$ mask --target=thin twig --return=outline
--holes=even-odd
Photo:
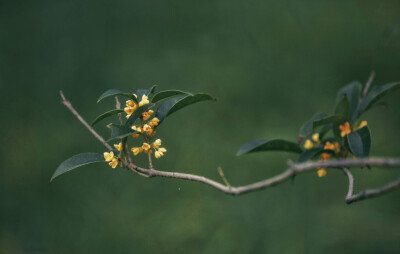
[[[121,109],[121,105],[117,96],[115,96],[116,104],[116,109]],[[123,124],[123,122],[121,113],[118,113],[118,115],[121,127]]]
[[[71,111],[86,128],[105,146],[111,151],[112,149],[112,147],[95,131],[79,114],[74,108],[70,102],[66,99],[62,91],[60,91],[60,95],[62,99],[62,103]]]
[[[153,169],[152,159],[151,156],[151,151],[153,150],[148,150],[147,152],[148,156],[149,166],[150,169]]]
[[[223,171],[221,167],[218,167],[217,170],[220,176],[224,182],[226,186],[231,187],[230,183],[228,181],[224,175]]]
[[[372,71],[367,82],[366,82],[363,92],[361,96],[361,99],[364,99],[366,96],[370,88],[375,77],[375,73],[376,72]]]
[[[289,163],[289,168],[281,173],[267,179],[247,185],[236,187],[225,185],[203,176],[176,172],[168,172],[156,170],[152,166],[150,152],[149,154],[150,169],[145,169],[133,164],[131,160],[123,166],[140,175],[146,177],[160,177],[173,178],[199,182],[210,186],[227,194],[238,195],[264,189],[276,185],[285,181],[298,174],[316,170],[320,167],[331,168],[338,168],[343,169],[349,180],[349,187],[345,202],[350,203],[369,198],[379,196],[400,187],[400,178],[385,185],[379,188],[373,189],[368,189],[357,194],[353,195],[354,181],[353,176],[347,167],[354,166],[362,167],[367,165],[371,166],[394,167],[400,167],[400,160],[395,158],[367,158],[352,160],[339,160],[308,162],[299,164]],[[61,90],[60,94],[63,100],[63,104],[91,131],[94,136],[110,150],[112,150],[110,145],[95,131],[87,123],[76,111],[72,106],[70,102],[66,100]]]

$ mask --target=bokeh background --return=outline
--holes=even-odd
[[[260,153],[236,158],[235,153],[242,144],[253,139],[278,137],[296,141],[299,126],[317,111],[331,112],[336,92],[342,86],[354,80],[366,81],[372,70],[376,72],[375,85],[400,80],[400,1],[271,1],[261,0],[239,1],[226,0],[210,1],[0,1],[0,103],[1,107],[0,226],[0,253],[400,253],[400,191],[379,198],[349,205],[344,202],[348,179],[339,171],[328,171],[327,177],[320,179],[312,172],[268,190],[237,197],[228,196],[202,184],[162,178],[145,179],[121,169],[113,170],[105,165],[87,166],[64,175],[50,184],[49,179],[59,163],[72,155],[83,152],[101,152],[105,150],[60,102],[58,91],[62,90],[82,115],[90,121],[103,111],[115,107],[112,100],[96,103],[98,96],[110,87],[131,92],[157,84],[160,90],[171,89],[209,93],[218,98],[217,102],[203,102],[182,110],[168,118],[158,132],[168,150],[167,155],[155,163],[157,168],[198,174],[218,179],[217,167],[221,166],[231,184],[240,185],[267,178],[284,170],[288,159],[296,159],[294,155],[286,153]],[[399,156],[400,94],[398,90],[388,97],[391,108],[373,110],[365,115],[373,134],[372,154],[378,156]],[[357,190],[380,185],[398,176],[398,170],[354,169]],[[107,137],[108,129],[99,126],[98,131]],[[143,159],[138,164],[147,165]]]

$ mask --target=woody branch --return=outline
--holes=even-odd
[[[351,203],[362,200],[379,196],[396,189],[400,187],[400,178],[397,179],[381,187],[373,189],[367,189],[356,194],[353,194],[354,182],[354,178],[348,167],[355,166],[361,167],[366,166],[393,167],[400,167],[400,160],[396,158],[363,158],[365,159],[347,160],[336,160],[326,161],[308,162],[297,164],[289,163],[289,168],[279,174],[261,181],[246,185],[236,187],[222,184],[214,180],[202,176],[191,174],[176,172],[170,172],[157,170],[151,167],[148,169],[137,166],[131,160],[123,165],[133,172],[145,177],[160,177],[173,178],[198,182],[208,185],[227,194],[234,195],[239,195],[268,188],[286,181],[296,175],[315,170],[320,167],[343,170],[348,179],[349,183],[348,192],[345,199],[346,203]],[[62,102],[77,118],[106,148],[112,150],[111,146],[86,122],[74,108],[70,102],[66,99],[62,91],[60,91]]]

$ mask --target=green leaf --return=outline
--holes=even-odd
[[[319,127],[327,124],[336,123],[340,123],[346,121],[346,117],[345,117],[341,115],[332,115],[319,120],[313,122],[313,129],[315,129]]]
[[[349,100],[347,96],[348,95],[344,95],[340,101],[337,104],[335,108],[335,115],[341,115],[347,118],[348,118],[349,112],[350,101]]]
[[[371,137],[370,132],[367,126],[364,127],[358,130],[347,135],[347,142],[351,152],[358,158],[368,157],[369,155],[371,143]]]
[[[152,99],[153,104],[154,103],[171,97],[183,95],[190,95],[190,93],[185,92],[177,90],[165,90],[167,91],[162,91],[158,93],[156,93]]]
[[[215,100],[214,98],[207,94],[197,94],[193,95],[188,95],[184,97],[180,96],[180,97],[170,99],[165,101],[161,103],[158,109],[156,116],[160,121],[161,122],[164,118],[181,109],[192,104],[203,101],[210,100]]]
[[[395,82],[384,85],[373,87],[361,103],[357,111],[353,117],[353,121],[357,120],[362,114],[374,106],[377,102],[379,100],[387,94],[393,91],[399,87],[400,87],[400,82]]]
[[[149,109],[150,108],[154,106],[154,104],[150,103],[145,105],[144,105],[135,110],[133,114],[128,118],[125,124],[125,126],[126,126],[130,128],[141,115],[142,117],[142,113]]]
[[[52,181],[58,176],[78,167],[93,163],[100,162],[105,162],[105,160],[102,154],[94,153],[83,153],[74,156],[68,159],[61,163],[52,176],[50,182]]]
[[[237,155],[238,156],[254,152],[269,151],[284,151],[288,152],[301,153],[302,151],[299,146],[296,143],[280,139],[271,139],[273,140],[265,139],[261,139],[259,140],[252,141],[250,142],[245,144],[238,150]]]
[[[120,139],[136,133],[137,132],[133,130],[127,126],[123,126],[112,124],[108,125],[108,126],[111,130],[111,135],[108,141],[109,141],[120,138],[118,139]]]
[[[328,115],[325,113],[316,113],[313,117],[303,124],[301,128],[300,129],[299,135],[300,137],[304,137],[309,135],[312,133],[313,129],[313,122],[324,118]]]
[[[350,119],[352,119],[352,117],[357,109],[359,102],[362,89],[362,85],[359,81],[355,81],[340,89],[337,95],[336,101],[336,105],[337,105],[345,94],[348,97],[349,101],[349,110],[348,114]]]
[[[137,104],[138,104],[137,98],[133,95],[134,94],[124,92],[119,90],[112,89],[103,93],[99,98],[97,102],[99,102],[105,98],[112,96],[122,95],[123,96],[127,97],[132,100]]]
[[[304,162],[315,158],[317,156],[323,153],[328,153],[332,155],[335,155],[334,151],[330,150],[325,150],[321,147],[315,147],[317,148],[313,148],[306,150],[302,153],[301,154],[297,160],[298,163]]]
[[[91,126],[93,126],[100,121],[108,117],[119,113],[123,113],[125,111],[121,109],[113,109],[115,110],[111,110],[104,113],[98,116],[91,124]]]

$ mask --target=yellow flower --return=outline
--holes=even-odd
[[[321,156],[321,160],[324,161],[329,160],[330,156],[330,154],[326,153],[322,153]]]
[[[363,127],[367,126],[367,121],[362,121],[359,126],[359,129],[363,128]]]
[[[139,134],[137,133],[135,133],[131,136],[134,138],[140,137],[139,136]]]
[[[130,127],[132,128],[131,129],[136,131],[139,132],[143,132],[143,129],[141,127],[137,127],[134,125]]]
[[[145,121],[149,119],[151,115],[150,116],[149,112],[146,112],[142,113],[143,120]]]
[[[307,150],[312,148],[313,146],[313,142],[312,144],[311,140],[307,139],[304,144],[304,148],[307,149]]]
[[[335,150],[335,145],[331,143],[328,141],[325,143],[324,150]]]
[[[156,151],[155,154],[155,158],[159,158],[162,157],[162,153],[161,153],[158,151]]]
[[[157,139],[153,142],[152,146],[155,148],[159,148],[160,147],[162,142],[161,139]]]
[[[319,142],[319,133],[316,133],[312,135],[312,140],[315,142]]]
[[[114,144],[114,146],[118,151],[122,151],[123,145],[124,144],[120,143],[118,144]]]
[[[351,133],[351,130],[349,122],[345,122],[345,124],[344,125],[340,125],[339,127],[341,131],[341,137],[344,137],[350,133]]]
[[[326,169],[324,168],[318,168],[318,172],[317,170],[318,177],[322,177],[326,176]]]
[[[142,128],[144,132],[145,131],[146,132],[150,130],[151,129],[152,129],[150,125],[146,124],[144,124]]]
[[[135,156],[144,151],[143,150],[143,149],[139,147],[135,147],[131,148],[131,150]]]
[[[149,103],[148,96],[147,95],[143,95],[141,101],[139,103],[139,107],[140,107]]]
[[[153,110],[148,110],[149,115],[151,116],[154,112]]]
[[[159,124],[160,120],[156,117],[154,117],[150,122],[149,124],[153,126],[157,126]]]
[[[125,107],[124,110],[126,114],[130,115],[136,110],[134,108],[130,107]]]
[[[110,163],[109,161],[109,165],[113,168],[116,168],[118,164],[118,160],[114,158]]]
[[[159,148],[158,151],[162,153],[166,152],[168,151],[164,148]]]
[[[154,130],[153,129],[149,129],[147,132],[148,135],[152,135]],[[154,133],[155,133],[155,132],[154,131]]]
[[[113,152],[107,153],[109,152],[105,152],[104,155],[105,160],[108,162],[111,162],[109,161],[113,160],[114,156],[114,153]]]
[[[136,103],[132,100],[127,100],[126,103],[127,108],[128,107],[135,108],[137,107]]]
[[[145,152],[147,151],[152,147],[147,143],[143,143],[142,148]]]

